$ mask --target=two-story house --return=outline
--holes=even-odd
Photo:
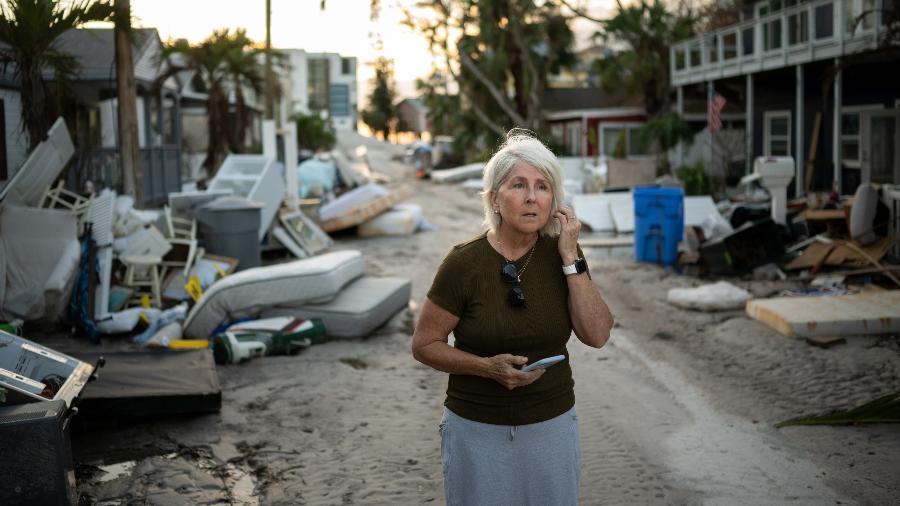
[[[729,122],[744,133],[748,172],[755,156],[792,156],[796,163],[794,195],[802,195],[806,170],[812,170],[813,189],[829,189],[835,182],[842,193],[852,193],[860,182],[900,182],[900,51],[897,46],[900,0],[747,0],[739,23],[678,43],[671,48],[671,74],[680,114],[685,112],[685,103],[719,93],[743,113],[743,120]]]

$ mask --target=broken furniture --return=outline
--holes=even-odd
[[[3,478],[3,485],[0,489],[0,504],[11,506],[44,504],[63,505],[77,505],[78,501],[70,439],[70,422],[75,413],[61,400],[10,406],[0,405],[0,453],[4,458],[0,459],[0,474]]]
[[[700,247],[701,258],[709,273],[715,275],[722,275],[739,274],[768,263],[779,261],[784,254],[784,246],[781,229],[770,217],[754,222],[746,222],[729,234],[706,241]]]
[[[671,265],[678,259],[678,243],[682,240],[684,229],[684,202],[683,189],[676,187],[638,187],[633,190],[635,225],[635,259],[639,261]]]
[[[83,228],[94,197],[93,193],[88,198],[64,188],[64,183],[61,179],[55,187],[48,189],[41,201],[39,207],[53,209],[65,209],[73,213],[76,217],[78,221],[79,233]]]
[[[307,303],[290,306],[282,303],[263,309],[260,316],[267,318],[277,316],[291,316],[302,319],[321,318],[324,323],[328,336],[338,338],[354,338],[366,336],[408,305],[411,293],[411,284],[409,279],[388,277],[380,278],[363,276],[353,281],[341,290],[333,300],[322,303]]]
[[[81,246],[76,235],[77,225],[75,216],[67,211],[16,206],[5,203],[0,208],[0,320],[12,320],[18,318],[25,320],[45,319],[54,320],[60,316],[67,307],[78,270],[81,253]]]
[[[333,245],[333,240],[324,232],[302,211],[283,211],[279,213],[279,222],[283,225],[283,229],[289,238],[275,236],[294,253],[291,247],[295,245],[301,247],[305,255],[296,255],[301,258],[317,255]],[[295,244],[284,244],[293,242]]]
[[[186,339],[207,339],[219,325],[245,317],[254,316],[263,308],[286,303],[300,304],[314,301],[323,302],[331,299],[350,281],[363,274],[364,264],[361,253],[355,249],[324,254],[319,256],[271,266],[254,268],[236,273],[214,283],[195,304],[184,323],[184,334]]]
[[[88,220],[91,224],[91,234],[97,250],[97,256],[99,263],[99,284],[94,294],[94,320],[100,320],[110,311],[109,306],[113,260],[113,244],[114,240],[113,231],[115,193],[105,189],[102,195],[94,199],[88,213]]]
[[[320,208],[320,228],[327,233],[358,225],[376,216],[412,195],[412,190],[407,186],[401,186],[393,190],[388,190],[380,185],[370,184],[355,189],[342,195]]]
[[[185,217],[174,214],[170,207],[164,206],[164,213],[166,224],[167,241],[172,245],[172,250],[163,259],[161,265],[163,269],[162,277],[165,279],[170,269],[179,269],[185,272],[189,272],[198,255],[197,222],[193,217]]]
[[[259,216],[257,241],[261,241],[267,232],[276,212],[281,205],[285,192],[285,184],[277,169],[276,163],[272,158],[261,155],[233,154],[227,157],[208,186],[208,190],[213,191],[220,190],[231,191],[234,195],[243,197],[251,201],[262,204]]]
[[[64,120],[61,116],[54,123],[48,132],[48,138],[38,144],[9,182],[0,191],[0,201],[7,205],[39,207],[48,189],[57,178],[74,153],[74,147]]]
[[[130,303],[140,303],[140,298],[146,295],[150,296],[154,307],[162,308],[160,265],[163,259],[159,256],[145,255],[122,255],[118,258],[126,267],[124,278],[121,284],[133,290]]]
[[[746,312],[751,317],[787,336],[798,337],[895,333],[900,332],[900,290],[888,290],[854,294],[823,297],[781,297],[752,300],[747,303]]]
[[[90,379],[94,371],[93,365],[55,351],[24,338],[0,331],[0,389],[5,391],[5,404],[11,405],[44,401],[60,400],[70,407]]]
[[[260,224],[260,213],[266,209],[264,205],[236,195],[222,197],[201,206],[196,213],[205,250],[211,253],[239,259],[238,269],[242,270],[259,266],[261,262],[258,232]]]
[[[221,409],[221,389],[211,349],[190,350],[162,350],[138,352],[108,352],[102,354],[106,362],[99,378],[88,385],[79,399],[79,419],[103,419],[214,413]],[[86,361],[96,360],[98,353],[78,353],[77,356]]]

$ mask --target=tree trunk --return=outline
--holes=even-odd
[[[117,99],[119,146],[119,156],[123,180],[124,193],[133,197],[137,207],[143,207],[143,179],[139,159],[139,148],[136,104],[137,100],[132,51],[131,34],[130,0],[115,0],[115,40]]]
[[[204,164],[206,169],[207,179],[212,179],[219,166],[228,141],[226,128],[228,103],[227,98],[219,83],[213,83],[210,88],[207,101],[208,123],[208,135],[207,156]]]
[[[32,60],[20,60],[16,62],[22,89],[21,97],[22,107],[22,126],[28,138],[29,150],[33,150],[40,142],[46,139],[48,130],[56,116],[55,109],[56,101],[52,99],[48,88],[42,77],[40,68],[35,65]]]

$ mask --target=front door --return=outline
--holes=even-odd
[[[888,109],[886,110],[864,111],[861,115],[861,151],[862,182],[900,184],[900,109]]]

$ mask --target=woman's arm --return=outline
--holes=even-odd
[[[613,317],[608,307],[590,278],[586,272],[566,276],[569,291],[568,302],[570,316],[574,332],[580,341],[589,346],[600,348],[608,341],[613,323]],[[560,207],[556,214],[562,226],[559,242],[559,251],[564,265],[572,265],[578,258],[578,250],[577,241],[581,225],[571,208]]]
[[[538,379],[543,373],[543,369],[524,373],[514,367],[524,365],[529,361],[527,357],[504,354],[491,357],[482,357],[454,348],[448,344],[448,337],[460,319],[426,298],[422,307],[422,312],[412,339],[412,353],[415,359],[437,370],[453,374],[473,375],[493,379],[510,390],[514,388],[527,385]]]

